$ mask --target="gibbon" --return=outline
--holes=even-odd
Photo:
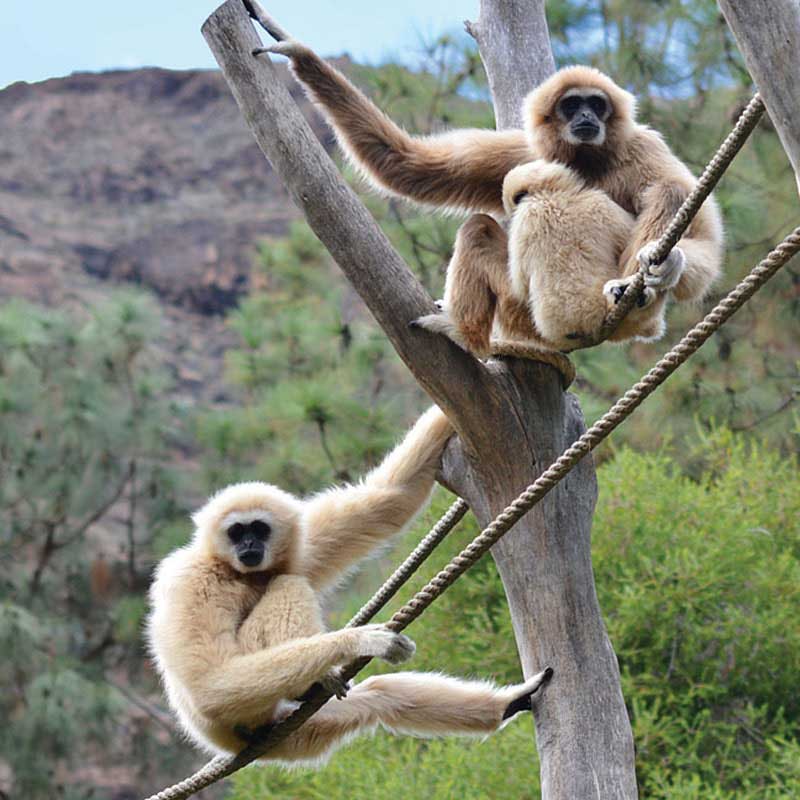
[[[351,687],[343,685],[338,668],[364,655],[397,664],[412,656],[416,647],[409,638],[377,624],[326,632],[323,624],[320,597],[357,561],[405,527],[428,500],[444,446],[453,432],[445,416],[435,407],[420,418],[406,437],[360,484],[331,489],[304,501],[266,483],[241,483],[222,490],[194,515],[195,533],[190,543],[162,560],[150,592],[149,645],[171,704],[189,738],[212,752],[237,752],[248,740],[248,731],[287,718],[313,683],[320,682],[336,694],[314,716],[264,757],[268,760],[311,763],[323,760],[338,744],[380,725],[389,730],[423,736],[491,733],[519,712],[531,709],[530,698],[549,675],[547,670],[516,686],[498,687],[488,682],[464,681],[438,674],[406,673],[375,676]]]
[[[445,335],[482,358],[491,355],[498,341],[523,341],[539,349],[566,351],[597,332],[618,299],[619,257],[629,242],[635,219],[600,190],[590,188],[574,170],[560,163],[535,161],[515,168],[505,178],[503,190],[504,207],[511,220],[508,235],[490,215],[475,214],[459,229],[446,280],[442,313],[419,318],[415,324]],[[631,311],[610,339],[661,335],[666,294],[646,286],[637,308]]]
[[[634,220],[617,260],[616,274],[603,286],[605,297],[588,300],[593,309],[618,299],[641,263],[645,265],[648,289],[640,302],[651,310],[633,315],[613,338],[654,337],[661,333],[665,296],[670,294],[680,301],[700,300],[720,272],[724,237],[720,214],[713,197],[707,200],[670,256],[661,265],[649,265],[649,253],[696,182],[688,168],[672,153],[659,133],[635,121],[635,98],[597,69],[581,66],[564,67],[527,96],[523,107],[524,130],[456,130],[424,137],[411,136],[392,121],[340,73],[299,42],[287,39],[265,49],[289,57],[293,72],[324,111],[345,154],[377,188],[413,201],[454,211],[504,215],[518,206],[504,201],[504,179],[515,167],[531,162],[556,162],[571,168],[588,188],[601,191]],[[489,337],[486,308],[511,291],[507,238],[483,217],[462,233],[450,268],[461,273],[460,280],[449,280],[450,298],[443,306],[460,337],[472,350],[485,351]],[[560,287],[557,296],[529,297],[543,318],[558,319],[565,298],[577,299],[567,287]],[[566,236],[574,243],[573,227],[597,229],[599,222],[572,212],[564,224]],[[519,320],[531,340],[548,345],[524,306],[514,306],[513,311],[529,318]],[[529,265],[518,264],[524,274],[532,274],[549,254],[542,248]],[[567,349],[591,331],[586,324],[574,332],[557,326],[559,338],[576,333]],[[580,241],[578,260],[589,266],[583,255],[595,247],[588,233]],[[553,285],[558,270],[551,265],[541,287]],[[583,290],[595,292],[598,284],[593,280],[582,280]],[[475,254],[468,247],[478,229],[480,246]],[[613,228],[620,213],[606,204]],[[548,226],[548,238],[559,223],[552,219]],[[535,224],[526,241],[539,233]],[[561,253],[557,260],[562,265],[567,254]],[[599,271],[609,273],[607,260]],[[447,319],[438,327],[449,330]],[[606,241],[597,250],[606,252]]]

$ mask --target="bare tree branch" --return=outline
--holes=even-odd
[[[800,82],[796,79],[800,72],[800,4],[795,0],[719,0],[719,6],[736,39],[745,61],[794,169],[800,190]]]
[[[550,42],[544,0],[481,0],[479,21],[466,23],[467,30],[478,43],[494,102],[498,129],[522,127],[522,102],[527,94],[556,70]]]
[[[252,53],[261,47],[242,0],[227,0],[206,22],[202,30],[255,137],[314,230],[360,294],[417,380],[449,416],[461,437],[451,443],[442,467],[443,480],[466,499],[483,527],[586,430],[577,400],[563,392],[560,375],[548,365],[516,359],[479,362],[441,337],[408,328],[408,321],[433,310],[432,301],[345,182],[310,130],[269,61]],[[629,800],[637,796],[632,737],[621,692],[617,662],[600,615],[591,564],[590,530],[597,489],[592,459],[585,459],[493,549],[508,597],[522,664],[526,677],[551,664],[555,677],[534,704],[544,800],[597,797]],[[519,124],[523,96],[554,70],[542,0],[482,0],[479,21],[470,26],[477,38],[493,92],[500,128]],[[280,39],[287,33],[248,0],[262,22]]]

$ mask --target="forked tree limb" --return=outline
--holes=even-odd
[[[501,394],[494,389],[488,368],[444,337],[408,327],[413,319],[436,311],[431,298],[394,249],[367,209],[347,184],[301,114],[268,57],[252,55],[262,46],[242,0],[228,0],[210,16],[201,29],[257,142],[313,229],[369,308],[416,379],[450,417],[459,433],[477,449],[486,441],[485,411],[490,410],[502,417],[504,413]],[[274,20],[267,22],[279,36],[287,34]]]
[[[257,141],[311,225],[364,300],[413,375],[450,418],[460,435],[450,446],[443,467],[446,483],[458,489],[484,527],[586,430],[577,401],[562,390],[560,373],[544,364],[512,358],[481,363],[442,337],[407,328],[410,321],[434,310],[431,300],[343,179],[308,127],[269,60],[251,55],[260,45],[242,0],[227,0],[207,21],[202,30]],[[492,550],[504,583],[525,676],[551,665],[556,676],[534,705],[543,800],[563,800],[599,796],[616,800],[630,800],[636,796],[632,735],[621,692],[618,666],[599,611],[591,565],[590,528],[597,488],[592,459],[584,459]],[[518,124],[522,97],[554,69],[541,0],[483,0],[475,30],[496,103],[500,128]],[[266,24],[279,37],[286,34],[273,19]]]

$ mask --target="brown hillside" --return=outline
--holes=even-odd
[[[178,71],[143,69],[93,74],[83,73],[33,84],[17,83],[0,92],[0,297],[19,296],[51,306],[86,305],[100,300],[110,285],[134,283],[151,289],[163,305],[169,326],[164,346],[181,357],[173,359],[184,389],[202,388],[207,400],[215,399],[208,380],[219,374],[221,352],[226,341],[221,316],[248,287],[255,245],[261,237],[284,232],[289,220],[299,215],[247,130],[221,75],[215,71]],[[308,113],[310,106],[283,66],[283,76]],[[317,134],[327,136],[319,118],[312,115]]]

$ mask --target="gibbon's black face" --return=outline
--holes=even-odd
[[[234,548],[236,556],[243,565],[250,568],[257,567],[263,560],[265,553],[265,544],[271,533],[271,526],[263,520],[254,520],[248,523],[236,522],[227,529],[227,535]]]
[[[605,123],[611,113],[611,106],[606,94],[595,88],[573,88],[566,92],[558,101],[556,105],[556,114],[565,124],[565,139],[572,144],[602,145],[605,140]]]

